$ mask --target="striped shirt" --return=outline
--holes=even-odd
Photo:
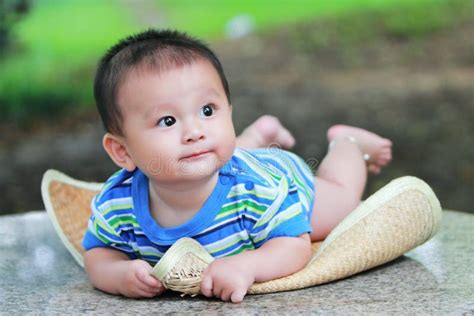
[[[314,197],[314,179],[310,169],[301,158],[289,152],[277,149],[260,149],[249,151],[236,149],[233,156],[219,171],[219,178],[213,191],[199,211],[187,222],[175,227],[162,227],[152,217],[149,210],[148,179],[138,168],[133,173],[122,169],[110,177],[99,194],[95,196],[91,203],[92,212],[82,246],[87,250],[97,247],[110,247],[124,252],[132,259],[139,258],[155,264],[173,243],[183,237],[190,237],[198,241],[214,257],[231,256],[247,250],[256,249],[270,239],[283,236],[294,237],[311,231],[310,219]]]

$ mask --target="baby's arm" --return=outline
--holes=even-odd
[[[214,296],[226,301],[230,300],[235,303],[241,302],[249,287],[255,282],[263,282],[286,276],[294,273],[304,268],[311,258],[311,242],[308,234],[304,234],[297,237],[280,237],[271,239],[256,250],[247,251],[234,256],[217,259],[205,270],[201,287],[201,291],[205,296],[210,297]]]
[[[146,261],[140,260],[130,260],[126,254],[114,249],[97,247],[86,251],[84,258],[85,268],[91,282],[96,288],[111,294],[120,294],[132,298],[148,297],[149,298],[160,294],[165,290],[160,281],[149,274],[152,268]]]

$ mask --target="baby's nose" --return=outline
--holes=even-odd
[[[188,128],[187,129],[183,136],[183,141],[186,143],[190,143],[195,142],[201,140],[203,140],[205,137],[204,133],[202,129],[199,125],[193,125]]]

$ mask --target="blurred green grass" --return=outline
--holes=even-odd
[[[247,15],[253,18],[257,30],[262,31],[270,29],[276,26],[305,20],[330,16],[332,17],[339,16],[355,11],[382,10],[398,6],[404,7],[413,3],[419,5],[432,3],[432,0],[339,0],[335,1],[301,0],[290,1],[286,0],[254,0],[226,1],[224,5],[218,5],[219,1],[213,0],[202,0],[198,1],[188,0],[164,0],[155,2],[161,5],[173,26],[199,36],[212,39],[221,37],[226,23],[236,15]]]
[[[290,30],[292,45],[302,50],[313,51],[320,49],[335,47],[344,51],[339,55],[346,56],[349,60],[354,50],[361,46],[377,45],[381,38],[396,41],[410,41],[415,44],[438,31],[453,29],[465,23],[474,22],[474,1],[454,0],[446,1],[414,1],[405,4],[383,9],[363,10],[357,10],[341,16],[330,16],[313,22],[300,25]]]
[[[314,48],[330,44],[334,38],[342,38],[351,41],[365,40],[370,37],[379,34],[401,37],[422,36],[474,17],[473,1],[453,0],[343,0],[331,1],[293,0],[229,0],[224,2],[213,0],[155,0],[147,3],[147,7],[139,9],[144,2],[76,0],[39,0],[33,2],[33,9],[14,30],[18,43],[13,52],[0,61],[0,121],[5,120],[20,122],[34,118],[55,116],[67,109],[89,108],[93,104],[92,93],[92,82],[95,64],[106,49],[120,38],[147,27],[139,15],[151,7],[157,10],[156,16],[164,19],[153,26],[176,28],[207,40],[218,40],[223,38],[226,24],[234,16],[244,14],[252,17],[257,32],[268,32],[277,27],[291,28],[292,23],[320,20],[328,20],[326,27],[308,37],[308,42]],[[301,39],[305,39],[305,34],[299,34]],[[364,18],[360,19],[362,11]]]
[[[91,67],[99,55],[118,38],[138,29],[133,23],[125,7],[121,7],[111,1],[64,1],[42,0],[33,3],[33,9],[14,30],[18,43],[16,51],[0,62],[0,114],[3,120],[24,121],[31,117],[46,116],[59,112],[68,107],[86,106],[91,103],[92,96],[91,91],[92,74]]]

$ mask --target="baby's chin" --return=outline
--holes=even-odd
[[[196,159],[182,159],[172,166],[165,167],[160,174],[156,174],[153,176],[158,182],[179,183],[179,182],[200,181],[206,180],[216,174],[219,170],[228,160],[217,159],[215,155],[210,154]]]
[[[161,164],[159,168],[153,168],[157,170],[147,170],[146,174],[150,179],[154,179],[158,183],[177,184],[187,182],[204,181],[214,176],[231,158],[233,153],[228,150],[224,152],[217,152],[213,151],[208,154],[202,156],[189,159],[184,159],[180,158],[172,164]]]
[[[230,158],[221,158],[212,153],[200,159],[188,160],[181,160],[178,165],[178,173],[184,177],[189,177],[196,178],[210,176],[219,170]]]

